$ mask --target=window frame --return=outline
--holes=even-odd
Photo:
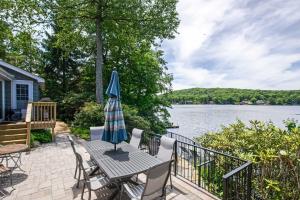
[[[17,108],[17,101],[25,101],[32,102],[33,100],[33,81],[27,80],[13,80],[12,83],[12,108],[15,109]],[[17,86],[18,84],[23,85],[28,85],[28,100],[17,100]]]

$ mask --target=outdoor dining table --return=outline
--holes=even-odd
[[[103,171],[112,182],[116,182],[120,180],[132,177],[134,175],[139,174],[146,171],[150,168],[162,162],[160,160],[136,148],[125,142],[123,142],[117,145],[117,151],[114,150],[114,145],[108,142],[97,140],[93,140],[95,141],[90,141],[83,143],[83,145],[92,158],[96,163],[99,168]]]

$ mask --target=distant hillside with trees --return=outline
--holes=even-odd
[[[167,95],[166,95],[168,100],[175,104],[225,104],[258,105],[300,105],[300,90],[264,90],[244,89],[222,88],[192,88],[190,89],[177,90]]]

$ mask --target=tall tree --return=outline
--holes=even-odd
[[[42,45],[43,49],[43,69],[39,72],[46,79],[45,93],[44,95],[49,97],[54,100],[60,102],[64,98],[67,93],[79,91],[78,87],[80,79],[80,69],[83,64],[79,61],[85,58],[85,54],[76,48],[70,49],[71,48],[66,49],[60,46],[56,46],[57,40],[57,34],[62,30],[55,20],[51,27],[51,33],[46,32],[46,35]]]
[[[40,61],[40,52],[38,46],[38,39],[33,36],[37,33],[32,25],[34,21],[30,21],[34,15],[36,19],[38,16],[35,12],[37,5],[33,4],[30,0],[26,2],[23,0],[2,0],[0,4],[0,43],[1,49],[0,58],[1,58],[10,63],[16,65],[25,69],[31,72],[35,72],[35,66],[38,66]]]
[[[159,98],[157,94],[164,93],[169,91],[172,78],[166,71],[166,64],[163,58],[163,52],[158,49],[164,39],[172,39],[176,33],[176,29],[179,23],[176,10],[176,6],[177,0],[128,0],[124,1],[116,0],[58,0],[54,1],[42,0],[38,1],[34,0],[4,0],[14,2],[15,7],[8,13],[14,13],[13,10],[19,7],[22,13],[18,11],[12,17],[17,22],[26,14],[32,26],[37,25],[41,31],[41,24],[49,25],[54,22],[51,13],[55,13],[57,22],[60,26],[61,30],[55,33],[55,48],[60,48],[68,53],[64,53],[69,56],[73,48],[77,47],[84,50],[89,56],[82,60],[86,65],[94,64],[95,77],[91,73],[91,66],[85,67],[81,74],[80,87],[89,87],[88,90],[92,92],[89,81],[96,80],[96,97],[98,103],[103,103],[104,99],[103,92],[103,88],[108,82],[109,76],[113,68],[116,67],[120,73],[122,88],[123,102],[137,108],[140,114],[147,117],[154,124],[162,119],[159,115],[168,116],[165,107],[170,104],[163,98]]]
[[[0,20],[0,57],[1,59],[5,59],[8,53],[8,51],[12,37],[12,33],[11,28],[5,21]]]
[[[120,38],[116,38],[117,32],[119,32],[121,27],[124,28],[123,33],[126,33],[130,37],[132,34],[137,40],[137,44],[144,41],[148,41],[153,45],[157,45],[156,42],[163,39],[167,38],[169,39],[174,37],[174,34],[179,22],[177,17],[176,6],[177,0],[156,0],[152,1],[130,0],[125,1],[113,0],[95,0],[91,1],[75,0],[64,0],[58,7],[55,3],[50,5],[51,9],[58,10],[58,18],[67,23],[70,20],[74,20],[78,22],[78,31],[86,33],[92,36],[95,34],[96,48],[95,54],[96,60],[96,99],[98,103],[103,103],[104,99],[103,94],[103,72],[105,60],[110,54],[111,49],[107,47],[108,38],[112,38],[116,40],[120,40]],[[64,37],[69,32],[62,32],[61,36]],[[117,42],[116,45],[127,45]]]

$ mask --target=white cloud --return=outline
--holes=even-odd
[[[179,34],[175,40],[165,42],[163,46],[166,52],[169,64],[170,71],[174,76],[173,89],[179,89],[193,87],[224,87],[247,88],[274,89],[300,89],[300,65],[298,68],[291,70],[292,63],[296,62],[300,60],[300,31],[296,28],[300,26],[300,8],[300,2],[294,1],[253,1],[209,0],[181,0],[178,5],[178,11],[180,16],[181,22],[179,29]]]

